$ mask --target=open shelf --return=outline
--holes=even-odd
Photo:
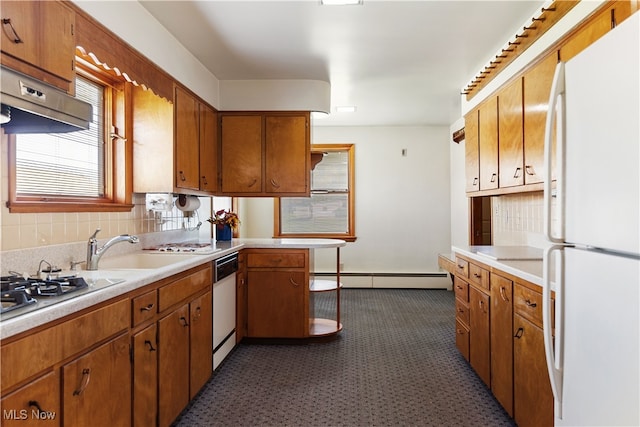
[[[323,292],[332,291],[336,290],[338,286],[342,288],[342,283],[338,283],[338,282],[334,280],[316,279],[311,279],[309,287],[310,292]]]
[[[309,322],[309,337],[329,337],[336,336],[342,330],[343,326],[340,320],[340,291],[343,285],[340,281],[340,248],[336,247],[336,276],[335,280],[325,279],[318,279],[312,276],[309,281],[309,301],[310,305],[309,310],[310,317]],[[335,292],[335,319],[330,319],[319,317],[315,317],[315,301],[313,297],[313,293],[320,293],[322,292]],[[328,317],[333,317],[330,313]],[[328,315],[325,311],[324,315]]]

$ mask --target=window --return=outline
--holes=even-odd
[[[283,197],[275,200],[275,235],[279,237],[305,237],[338,238],[349,241],[355,241],[354,218],[354,144],[317,144],[312,146],[311,197]]]
[[[131,192],[126,183],[126,177],[131,176],[126,171],[131,168],[131,154],[124,138],[111,138],[115,116],[124,117],[125,103],[124,84],[79,65],[75,83],[75,96],[93,106],[93,120],[88,130],[56,134],[21,134],[9,135],[10,191],[9,208],[11,212],[76,212],[99,211],[127,211],[131,209]]]

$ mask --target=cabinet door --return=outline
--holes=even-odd
[[[513,416],[513,297],[513,281],[504,278],[491,273],[491,300],[490,319],[491,341],[490,345],[491,353],[491,387],[493,394],[510,416]]]
[[[465,116],[465,154],[466,176],[466,191],[469,192],[478,191],[480,188],[480,179],[479,175],[480,171],[479,160],[479,145],[478,110],[473,110]]]
[[[464,358],[468,361],[470,360],[469,349],[470,344],[469,341],[469,335],[470,335],[468,327],[458,319],[456,319],[456,346]]]
[[[60,401],[60,382],[59,371],[55,370],[30,383],[7,396],[3,396],[1,402],[2,412],[2,425],[6,427],[12,427],[30,425],[29,420],[37,420],[37,425],[42,426],[53,427],[60,426],[62,421]]]
[[[516,423],[521,427],[553,426],[554,420],[554,415],[553,411],[554,405],[552,392],[546,364],[543,333],[542,329],[536,326],[518,314],[514,314],[514,321],[514,384],[514,410]]]
[[[524,75],[523,91],[524,101],[524,174],[525,184],[540,183],[544,181],[544,137],[550,92],[557,61],[557,51],[550,54]],[[555,169],[555,130],[553,136],[552,180]]]
[[[499,92],[498,99],[499,128],[498,132],[499,136],[499,150],[498,154],[499,162],[499,187],[506,187],[519,186],[524,184],[523,167],[523,109],[522,86],[522,78],[518,78],[504,88]]]
[[[236,287],[237,285],[236,294],[236,342],[239,343],[247,334],[247,294],[246,271],[237,271],[236,280]]]
[[[212,193],[217,192],[217,176],[218,164],[217,147],[218,129],[217,114],[213,109],[206,105],[200,104],[200,136],[199,141],[200,153],[199,157],[200,161],[200,189]]]
[[[248,336],[258,338],[302,338],[307,336],[309,320],[305,312],[305,307],[307,303],[304,290],[308,290],[308,285],[305,281],[305,273],[300,271],[248,271],[247,298]]]
[[[265,192],[270,193],[293,193],[308,194],[310,174],[310,151],[308,123],[308,119],[306,115],[290,116],[277,115],[273,116],[267,115],[265,119]]]
[[[41,23],[41,27],[43,32],[42,47],[40,51],[40,66],[51,73],[71,82],[75,80],[75,65],[74,67],[76,43],[74,34],[75,18],[75,12],[62,3],[57,1],[40,1]]]
[[[157,324],[153,324],[133,336],[132,340],[133,346],[133,426],[143,427],[156,425],[157,417],[157,401],[158,365],[157,350],[158,346],[157,341]]]
[[[199,164],[199,110],[197,100],[188,93],[179,87],[175,88],[175,139],[174,143],[175,147],[175,186],[178,188],[198,190],[200,181]]]
[[[63,367],[63,402],[64,426],[126,426],[131,424],[131,365],[129,351],[129,335],[125,334],[107,343],[71,362]]]
[[[39,19],[39,1],[3,1],[1,9],[1,19],[10,21],[3,25],[2,37],[0,45],[2,52],[20,59],[23,61],[33,65],[38,65],[38,61],[39,41],[38,37]]]
[[[631,15],[633,1],[624,1],[615,1],[608,7],[599,12],[597,16],[572,36],[560,49],[560,60],[567,62],[572,58],[609,31],[615,26]]]
[[[244,116],[232,115],[223,115],[221,121],[221,192],[226,193],[262,193],[262,117],[258,115],[248,115]]]
[[[212,355],[213,350],[212,321],[213,317],[212,304],[212,293],[208,292],[190,302],[190,319],[191,317],[190,329],[190,399],[193,399],[197,393],[209,379],[213,371],[213,364]]]
[[[497,97],[491,97],[480,105],[479,110],[479,136],[480,190],[494,189],[498,188],[498,108]]]
[[[470,311],[470,363],[480,378],[490,387],[491,381],[490,354],[490,319],[489,315],[490,309],[488,296],[471,286],[469,287]]]
[[[171,424],[189,402],[189,381],[190,377],[189,368],[189,305],[186,304],[165,317],[158,321],[158,364],[159,398],[159,426],[163,427]]]

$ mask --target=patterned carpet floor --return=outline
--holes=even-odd
[[[176,421],[175,426],[481,426],[511,426],[515,425],[456,349],[454,330],[454,293],[445,290],[394,289],[343,289],[341,301],[343,330],[335,341],[326,343],[295,345],[239,345],[217,369],[208,383]],[[322,316],[323,311],[332,312],[336,303],[322,294],[323,298],[316,298],[316,315]]]

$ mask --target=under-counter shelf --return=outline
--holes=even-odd
[[[330,337],[338,334],[342,330],[343,326],[340,320],[340,291],[343,285],[340,281],[340,248],[336,247],[336,279],[318,279],[314,277],[309,278],[309,337]],[[314,295],[328,292],[335,292],[335,319],[316,317],[315,299]],[[334,317],[330,313],[328,317]]]
[[[310,292],[324,292],[336,290],[339,287],[343,287],[342,283],[340,283],[334,280],[318,279],[311,279],[309,288]]]

